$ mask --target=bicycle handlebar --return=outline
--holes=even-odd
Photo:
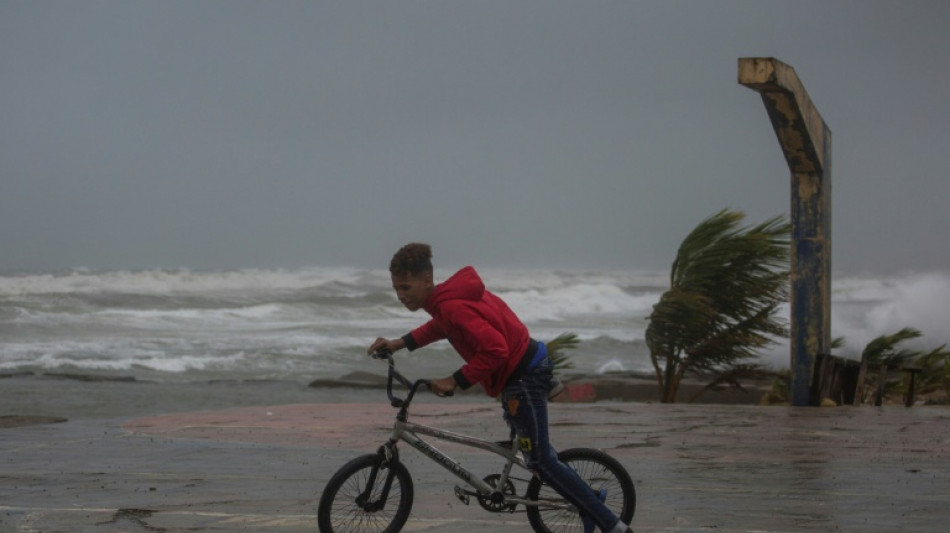
[[[423,386],[427,389],[430,389],[430,381],[426,379],[420,379],[413,381],[408,379],[396,369],[392,351],[385,349],[379,349],[370,356],[375,359],[387,361],[388,366],[387,389],[387,395],[393,407],[399,408],[408,407],[418,389]],[[394,395],[393,390],[393,380],[397,381],[408,389],[408,395],[404,398],[399,398]],[[450,393],[442,396],[451,396],[454,394]]]

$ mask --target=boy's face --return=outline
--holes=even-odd
[[[393,287],[400,302],[410,311],[416,311],[423,307],[433,287],[432,278],[432,273],[426,273],[419,276],[414,276],[409,274],[401,276],[391,275]]]

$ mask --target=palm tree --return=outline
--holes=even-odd
[[[888,382],[888,371],[896,369],[902,369],[909,366],[917,368],[921,372],[919,388],[920,392],[931,392],[942,389],[950,396],[950,353],[945,349],[947,345],[942,345],[928,352],[897,347],[901,342],[922,337],[921,330],[909,327],[905,327],[895,333],[882,335],[869,342],[862,353],[862,367],[867,371],[878,370],[873,403],[880,406],[883,402],[885,395],[900,385],[897,381]],[[858,386],[863,388],[868,385],[862,379]],[[864,398],[866,389],[862,389],[859,397]]]
[[[662,402],[675,402],[679,384],[687,372],[713,379],[739,368],[755,373],[758,369],[747,362],[758,356],[757,350],[774,342],[774,338],[788,335],[786,325],[775,318],[777,307],[788,298],[788,260],[790,225],[783,217],[776,217],[751,228],[739,228],[745,214],[724,209],[700,223],[681,244],[671,270],[671,288],[663,294],[650,315],[646,338],[657,379]]]
[[[557,374],[561,371],[566,370],[573,369],[574,365],[570,360],[570,356],[564,352],[576,348],[580,341],[575,333],[569,332],[564,332],[552,340],[545,343],[547,350],[548,356],[552,363],[554,368],[554,373]]]
[[[897,345],[907,340],[921,337],[921,332],[914,328],[905,327],[893,334],[879,336],[868,343],[863,351],[861,356],[862,366],[868,370],[874,369],[879,372],[875,392],[875,405],[881,405],[884,396],[888,371],[892,368],[899,367],[919,354],[914,351],[903,349],[898,350]],[[865,382],[858,385],[865,386]],[[864,395],[862,391],[861,395],[862,399]]]
[[[946,351],[946,345],[942,345],[926,353],[921,354],[914,363],[921,369],[921,378],[919,389],[921,393],[933,392],[938,390],[942,391],[945,395],[947,403],[950,403],[950,351]]]

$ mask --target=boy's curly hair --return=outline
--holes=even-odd
[[[414,277],[433,272],[431,246],[423,243],[409,243],[398,250],[394,255],[391,261],[389,270],[392,275],[399,276],[403,276],[410,275]]]

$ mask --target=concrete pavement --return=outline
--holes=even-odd
[[[934,407],[844,407],[823,409],[724,405],[675,405],[605,402],[585,404],[553,404],[551,411],[553,441],[560,448],[588,446],[606,449],[629,469],[637,487],[638,503],[633,525],[637,532],[897,532],[945,532],[950,520],[950,409]],[[325,482],[348,459],[373,450],[387,437],[394,410],[383,404],[301,404],[252,407],[131,419],[85,420],[0,429],[0,532],[299,532],[316,530],[316,502]],[[455,478],[406,447],[402,455],[415,480],[416,500],[405,531],[457,533],[487,526],[498,532],[531,532],[524,513],[492,515],[474,504],[468,508],[451,495]],[[497,402],[461,397],[415,404],[414,421],[493,439],[507,436]],[[495,457],[450,444],[435,444],[476,471],[491,474],[500,464]]]

